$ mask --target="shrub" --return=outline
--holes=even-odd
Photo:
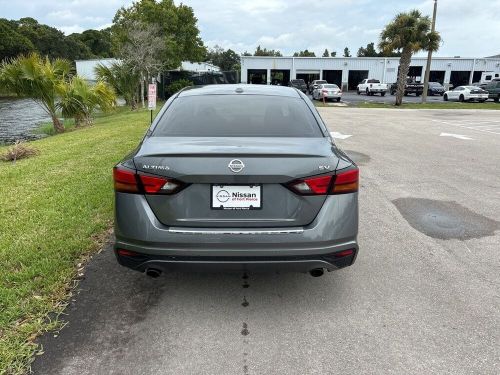
[[[19,159],[22,159],[37,155],[40,153],[37,149],[27,145],[22,141],[17,141],[14,145],[8,148],[6,152],[0,156],[0,159],[4,161],[12,161],[14,162]]]
[[[172,83],[166,87],[166,92],[168,96],[171,96],[182,89],[189,86],[193,86],[193,82],[189,80],[185,79],[181,79]]]

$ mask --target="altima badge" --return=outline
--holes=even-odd
[[[243,162],[241,160],[237,159],[234,159],[229,162],[228,167],[231,171],[235,173],[239,173],[245,166]]]

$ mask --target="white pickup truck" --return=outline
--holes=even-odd
[[[388,86],[389,85],[380,83],[380,81],[376,79],[364,79],[357,87],[357,94],[359,95],[362,93],[366,93],[366,95],[373,95],[377,93],[378,93],[382,96],[386,96],[385,95],[388,90]]]

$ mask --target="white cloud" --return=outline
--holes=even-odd
[[[57,26],[57,28],[67,35],[74,33],[80,33],[84,31],[85,30],[82,26],[78,25],[72,25],[68,26]]]
[[[279,49],[286,55],[307,48],[321,54],[326,47],[340,54],[347,45],[353,54],[360,47],[372,42],[377,44],[380,31],[397,13],[416,8],[428,15],[432,14],[433,0],[327,0],[321,1],[299,0],[203,0],[174,0],[177,4],[181,2],[192,7],[198,20],[203,39],[209,47],[215,44],[241,52],[246,51],[253,52],[259,43],[263,48]],[[443,43],[437,55],[446,56],[486,56],[500,53],[500,23],[497,18],[500,13],[500,0],[438,0],[437,30],[441,32]],[[101,28],[109,26],[118,8],[132,4],[132,0],[19,0],[15,2],[8,0],[0,0],[3,17],[14,19],[30,16],[69,33],[90,28]]]

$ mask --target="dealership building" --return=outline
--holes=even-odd
[[[345,89],[354,90],[360,81],[366,78],[378,79],[383,83],[396,83],[399,66],[399,57],[367,57],[279,57],[241,56],[241,83],[287,85],[291,79],[303,79],[307,82],[317,79],[323,79],[330,83],[334,83]],[[493,71],[500,72],[500,55],[489,58],[434,57],[431,62],[430,73],[430,81],[442,83],[446,88],[469,84],[479,81],[483,72]],[[411,62],[409,76],[414,78],[418,81],[423,81],[427,59],[426,57],[414,57]]]

